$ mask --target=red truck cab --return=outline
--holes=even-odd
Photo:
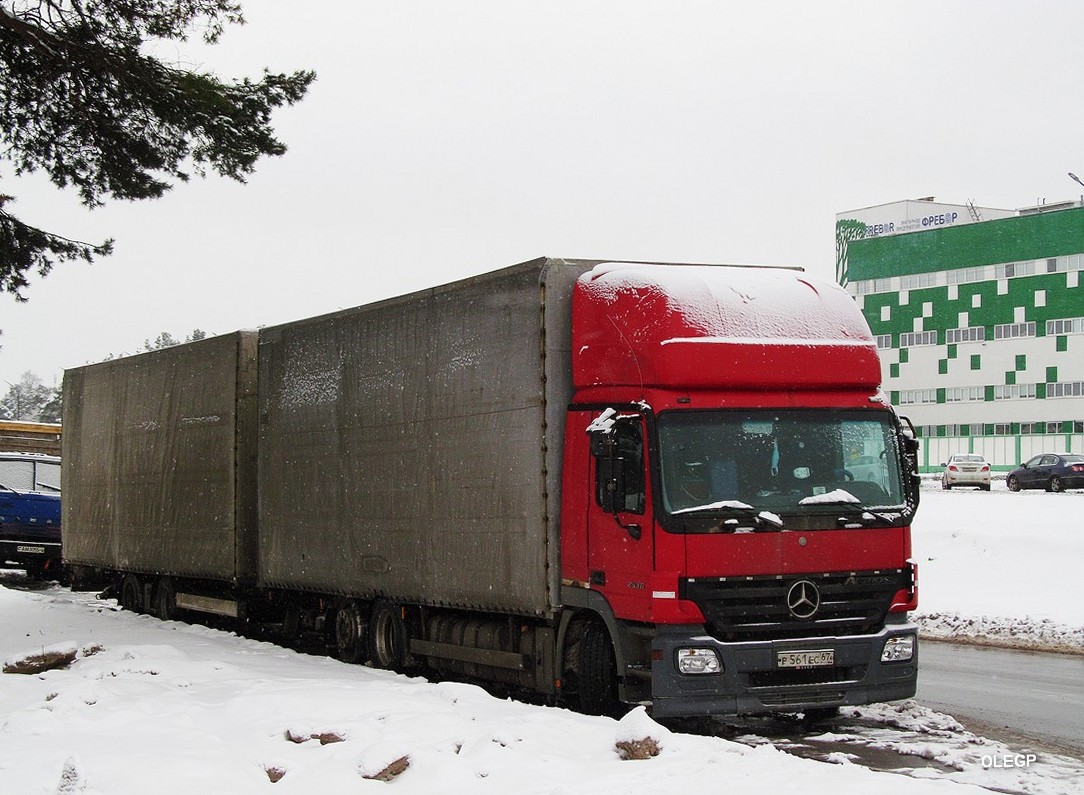
[[[600,265],[578,279],[573,295],[572,355],[574,398],[567,417],[561,536],[562,593],[565,604],[588,604],[602,615],[613,639],[621,701],[651,700],[655,716],[814,710],[914,696],[917,676],[917,633],[906,614],[917,607],[917,575],[911,556],[910,523],[918,504],[914,438],[882,395],[876,345],[860,310],[842,288],[784,268]],[[847,463],[871,456],[882,464],[850,472]]]

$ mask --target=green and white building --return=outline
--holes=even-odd
[[[837,216],[837,276],[861,306],[881,351],[884,388],[897,411],[911,418],[922,439],[922,471],[935,471],[954,452],[976,452],[985,455],[997,470],[1007,470],[1038,452],[1084,451],[1084,207],[1079,201],[1013,211],[920,200],[901,202],[842,213]]]

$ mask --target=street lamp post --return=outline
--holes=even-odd
[[[1072,172],[1068,172],[1068,176],[1074,181],[1082,187],[1084,187],[1084,181]],[[1084,196],[1082,196],[1082,206],[1084,206]]]

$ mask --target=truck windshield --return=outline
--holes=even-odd
[[[726,530],[720,519],[731,518],[731,524],[751,523],[766,530],[806,523],[793,521],[798,517],[849,516],[862,525],[893,523],[906,510],[898,441],[892,415],[886,411],[797,410],[736,410],[664,412],[657,419],[662,507],[672,529],[711,530],[705,519],[713,516],[715,529]]]

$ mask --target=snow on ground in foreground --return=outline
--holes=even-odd
[[[928,636],[989,642],[1002,645],[1084,653],[1084,600],[1070,598],[1084,560],[1084,531],[1081,527],[1084,510],[1084,490],[1057,494],[1040,491],[1008,492],[1003,481],[995,481],[990,493],[968,488],[942,492],[938,481],[924,481],[920,505],[912,531],[913,556],[919,567],[919,608],[916,618]]]
[[[223,632],[116,611],[115,604],[54,586],[36,594],[0,588],[0,659],[11,662],[42,651],[80,650],[72,667],[36,675],[0,674],[0,793],[68,793],[105,794],[381,792],[422,793],[671,793],[681,791],[772,793],[875,792],[879,795],[1003,791],[1050,795],[1080,792],[1081,765],[1053,756],[1021,768],[1013,750],[968,733],[948,717],[912,703],[857,708],[860,722],[873,725],[874,736],[827,732],[810,742],[833,745],[832,765],[784,753],[787,742],[758,738],[756,747],[719,738],[668,732],[638,710],[621,722],[496,699],[471,685],[435,684],[297,653]],[[926,632],[1050,646],[1051,639],[1081,652],[1084,603],[1065,598],[1084,559],[1084,534],[1078,528],[1084,494],[1008,493],[999,482],[990,493],[925,488],[912,543],[920,569],[920,620]],[[935,762],[904,774],[871,772],[852,762],[855,742]],[[652,727],[662,750],[651,760],[623,761],[614,745]],[[389,782],[366,779],[398,761],[407,769]]]
[[[754,747],[719,738],[667,732],[637,710],[623,722],[496,699],[474,686],[452,683],[436,684],[302,654],[223,632],[114,610],[115,603],[53,587],[37,594],[0,588],[0,658],[10,659],[51,647],[87,649],[70,668],[36,675],[0,674],[0,790],[21,795],[67,793],[105,794],[382,792],[415,793],[669,793],[686,791],[800,793],[875,792],[879,795],[982,792],[986,790],[929,773],[933,780],[799,758],[769,745]],[[654,729],[662,751],[648,760],[625,761],[616,752],[615,743],[645,728]],[[1066,781],[1033,776],[1027,792],[1068,793]],[[405,757],[406,771],[388,783],[364,778]],[[1004,779],[1004,771],[990,770],[975,780],[989,787]],[[978,748],[968,766],[980,769]]]

